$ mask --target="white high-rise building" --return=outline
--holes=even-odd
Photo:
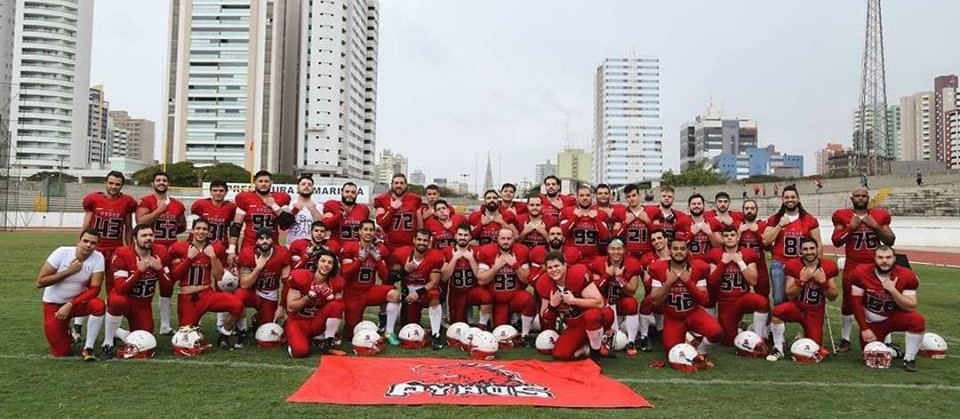
[[[376,182],[389,185],[391,183],[393,175],[398,173],[408,175],[408,161],[406,157],[399,153],[395,153],[388,149],[383,149],[378,158],[378,162],[374,169]]]
[[[41,170],[81,169],[87,166],[89,144],[87,140],[93,1],[67,0],[0,0],[0,130],[5,138],[9,136],[10,146],[9,165],[22,169],[24,175]]]
[[[297,167],[306,172],[369,179],[373,178],[376,169],[375,152],[379,9],[378,0],[350,0],[316,1],[304,1],[306,9],[303,13],[300,76],[300,107],[297,136],[302,154],[297,156]]]
[[[932,123],[933,111],[933,92],[917,92],[910,96],[903,97],[900,101],[902,120],[900,127],[900,134],[902,143],[900,159],[909,161],[922,160],[931,160],[933,149],[933,127]]]
[[[595,79],[595,109],[592,174],[594,182],[620,185],[645,180],[659,179],[663,171],[663,155],[662,150],[663,128],[660,118],[660,59],[648,57],[627,57],[623,58],[607,58],[597,67]]]

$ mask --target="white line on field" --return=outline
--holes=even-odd
[[[699,380],[680,378],[632,378],[610,377],[623,383],[646,384],[706,385],[763,386],[783,386],[835,388],[839,387],[904,389],[905,390],[931,390],[960,391],[960,386],[933,384],[900,384],[849,382],[770,381],[726,380],[725,379]],[[205,361],[175,358],[173,359],[157,359],[130,361],[128,362],[140,362],[198,366],[262,369],[271,369],[305,371],[313,371],[317,368],[303,365],[289,365],[236,361]],[[21,360],[38,360],[80,362],[74,357],[55,358],[48,355],[21,354],[19,355],[0,355],[0,359]]]

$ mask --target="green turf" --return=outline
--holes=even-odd
[[[608,361],[604,366],[607,375],[624,381],[657,406],[646,410],[617,410],[433,406],[417,407],[344,407],[324,405],[285,404],[284,400],[311,374],[319,356],[298,360],[290,359],[285,351],[248,349],[231,352],[214,350],[186,364],[171,355],[169,340],[161,337],[156,360],[83,363],[76,358],[51,359],[41,328],[40,291],[34,287],[35,275],[44,258],[57,245],[72,245],[75,235],[44,233],[0,233],[0,384],[0,417],[129,417],[145,415],[164,417],[242,417],[344,415],[367,417],[405,416],[416,417],[486,416],[501,417],[633,417],[852,417],[875,413],[885,416],[938,416],[960,409],[960,361],[954,356],[944,360],[918,359],[919,374],[905,373],[897,362],[891,370],[869,370],[852,354],[833,356],[818,366],[799,365],[787,360],[775,363],[733,356],[730,348],[717,348],[712,355],[717,368],[692,375],[646,368],[650,359],[664,357],[660,352]],[[954,348],[960,346],[960,329],[954,313],[960,290],[956,277],[959,271],[921,266],[920,311],[926,316],[928,329],[943,334]],[[411,351],[389,348],[386,356],[426,356],[463,357],[462,353],[451,349]],[[544,358],[529,350],[518,349],[497,354],[500,359]],[[829,313],[835,334],[839,337],[838,302]],[[210,315],[204,320],[208,336],[215,336]],[[788,326],[788,339],[798,331],[797,325]],[[809,383],[825,383],[831,386],[814,386]]]

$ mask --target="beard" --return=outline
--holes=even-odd
[[[341,202],[346,205],[351,205],[355,204],[356,200],[355,198],[341,197]]]
[[[268,195],[270,193],[270,189],[268,188],[265,190],[261,190],[260,188],[256,188],[255,190],[257,194],[264,196]]]
[[[703,215],[703,209],[697,209],[695,210],[691,209],[691,215],[699,217],[699,216]]]
[[[506,246],[508,245],[500,245],[498,246],[502,252],[507,252],[511,251],[512,247],[512,245]]]
[[[257,246],[258,250],[260,250],[260,252],[264,254],[268,253],[271,249],[272,248],[272,244],[263,244]]]
[[[744,219],[749,222],[752,222],[756,220],[757,218],[757,214],[755,213],[744,213]]]
[[[558,195],[559,191],[553,191],[547,190],[546,195],[551,198],[555,198]]]
[[[494,212],[496,211],[498,207],[498,203],[494,201],[485,205],[485,209],[489,212]]]
[[[469,244],[469,240],[458,240],[456,243],[457,247],[462,248],[467,248],[468,244]]]
[[[578,207],[581,209],[585,210],[589,210],[591,206],[589,203],[585,206],[581,204],[578,203]]]
[[[883,269],[878,265],[876,267],[877,272],[883,275],[889,275],[893,270],[895,265],[891,265],[890,268],[885,270]]]
[[[563,243],[563,240],[559,239],[552,239],[554,240],[549,240],[549,246],[554,249],[558,249],[562,247]]]
[[[672,202],[668,204],[661,202],[660,205],[662,208],[667,209],[671,208],[672,206]]]
[[[161,194],[166,193],[168,189],[168,187],[166,186],[155,186],[153,189],[156,193]]]
[[[428,246],[424,245],[415,246],[418,253],[424,253],[428,250]]]
[[[868,207],[868,203],[858,204],[855,200],[853,203],[853,208],[856,210],[866,210]]]
[[[152,242],[147,242],[140,244],[138,242],[137,247],[140,248],[142,250],[146,250],[148,251],[152,249]]]
[[[313,193],[310,193],[298,192],[298,195],[304,198],[309,199],[312,197]]]
[[[671,254],[670,258],[672,262],[679,264],[682,264],[686,262],[686,257],[681,258],[679,259],[675,256]]]

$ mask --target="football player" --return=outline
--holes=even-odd
[[[239,275],[239,286],[235,294],[243,303],[245,307],[254,308],[257,312],[257,324],[261,325],[267,323],[280,321],[285,315],[284,308],[278,303],[288,282],[291,266],[291,258],[287,249],[274,243],[274,235],[275,231],[268,228],[261,228],[255,234],[255,245],[251,247],[244,247],[238,259]],[[237,329],[235,348],[239,349],[244,347],[248,332],[242,321]]]
[[[712,242],[714,233],[711,228],[709,220],[705,215],[705,202],[703,196],[698,194],[693,194],[688,199],[688,205],[690,213],[690,228],[691,238],[688,244],[690,257],[705,261],[709,252],[712,247]]]
[[[518,237],[521,243],[532,250],[534,247],[547,244],[547,231],[558,224],[557,220],[542,213],[542,200],[540,196],[534,196],[527,199],[524,213],[518,216],[519,233]]]
[[[670,249],[664,233],[659,228],[655,228],[650,231],[650,241],[652,245],[652,249],[641,257],[640,262],[643,272],[644,299],[641,301],[639,309],[640,319],[638,349],[645,352],[652,351],[648,335],[650,326],[656,326],[658,331],[662,330],[662,322],[663,306],[654,303],[651,297],[653,279],[649,273],[649,267],[658,261],[670,261]]]
[[[566,208],[561,212],[560,225],[565,234],[566,242],[579,250],[585,258],[592,258],[599,253],[598,244],[609,237],[606,221],[606,213],[593,206],[593,193],[591,187],[587,185],[582,185],[577,188],[576,206]]]
[[[743,214],[743,219],[737,228],[740,238],[740,247],[753,249],[759,256],[757,264],[758,276],[758,280],[754,290],[756,293],[769,298],[770,294],[770,288],[769,271],[767,267],[766,258],[763,242],[763,235],[766,230],[766,221],[758,217],[758,206],[755,200],[747,200],[742,204]]]
[[[322,250],[327,250],[335,254],[339,254],[341,250],[341,244],[335,239],[331,238],[323,221],[314,221],[311,226],[310,237],[297,240],[289,244],[289,250],[291,255],[292,269],[305,269],[311,271],[315,270],[316,263]]]
[[[297,186],[297,195],[292,205],[293,213],[295,213],[293,224],[290,226],[286,233],[285,241],[288,247],[294,242],[300,239],[306,239],[310,237],[312,228],[314,221],[320,221],[324,216],[317,204],[313,199],[313,195],[315,190],[312,175],[306,174],[299,175]]]
[[[896,265],[896,254],[890,246],[882,245],[875,250],[874,266],[862,265],[851,272],[852,282],[851,291],[853,311],[861,332],[860,343],[862,348],[869,342],[882,341],[890,332],[901,331],[905,332],[905,351],[903,355],[903,367],[907,372],[917,372],[915,359],[925,330],[925,318],[916,310],[918,302],[917,293],[919,281],[915,273],[908,268]]]
[[[177,236],[186,230],[185,206],[178,200],[168,196],[169,176],[164,172],[156,172],[152,178],[153,193],[142,197],[136,210],[136,218],[137,224],[152,226],[155,244],[163,246],[167,248],[177,241]],[[174,281],[165,281],[160,283],[160,299],[159,303],[160,315],[160,335],[168,335],[173,333],[171,326],[171,310]]]
[[[743,221],[743,213],[730,210],[730,195],[722,190],[715,195],[714,205],[714,209],[706,212],[705,216],[713,233],[711,239],[711,243],[717,247],[723,247],[723,242],[721,232],[724,226],[732,226],[738,229]]]
[[[426,221],[435,217],[435,204],[440,198],[440,187],[434,184],[431,184],[426,186],[424,194],[425,202],[422,202],[417,212],[418,222],[418,226],[425,226]]]
[[[439,288],[441,276],[441,271],[444,261],[442,252],[431,248],[431,235],[429,231],[422,229],[416,233],[412,246],[399,247],[388,259],[391,272],[398,272],[397,276],[404,296],[403,301],[406,306],[405,318],[408,323],[419,323],[423,307],[427,305],[430,324],[433,349],[438,350],[442,348],[445,337],[440,334],[443,310],[440,304],[440,293]]]
[[[407,180],[405,175],[398,173],[393,175],[391,183],[391,190],[375,198],[374,203],[377,224],[382,227],[385,237],[384,244],[389,251],[408,245],[413,241],[416,230],[421,227],[417,224],[417,214],[421,204],[421,197],[407,190]]]
[[[603,334],[603,330],[611,327],[615,316],[612,309],[604,306],[603,296],[592,279],[590,272],[584,265],[577,264],[570,266],[566,264],[562,253],[551,252],[546,256],[545,275],[540,277],[536,283],[537,293],[541,295],[540,312],[541,319],[555,323],[559,315],[563,315],[564,329],[557,341],[552,354],[556,360],[572,360],[587,354],[579,352],[585,343],[589,343],[589,358],[599,363]]]
[[[501,208],[498,201],[499,197],[498,193],[494,190],[489,190],[484,193],[484,205],[479,209],[470,214],[468,221],[473,227],[473,237],[480,245],[484,245],[495,242],[500,229],[504,228],[511,229],[516,236],[518,232],[518,223],[516,217],[513,212]]]
[[[491,243],[480,247],[477,252],[477,259],[479,271],[478,284],[491,288],[493,297],[493,317],[494,327],[506,324],[514,313],[521,313],[521,336],[525,341],[529,334],[532,322],[537,310],[534,298],[526,289],[528,285],[529,269],[523,266],[527,263],[527,248],[519,243],[515,243],[513,230],[505,228],[500,230],[496,243]]]
[[[545,263],[547,254],[551,252],[559,252],[564,254],[565,262],[569,265],[577,264],[586,260],[578,247],[565,245],[566,239],[563,231],[560,226],[552,226],[549,230],[547,235],[548,239],[545,245],[534,247],[528,254],[530,282],[535,283],[537,277],[543,273],[543,267]]]
[[[576,198],[566,195],[560,193],[560,181],[558,177],[551,175],[544,178],[542,190],[545,192],[540,195],[542,206],[542,213],[546,216],[555,219],[560,219],[560,213],[565,208],[574,206],[576,202]]]
[[[369,306],[379,306],[386,303],[386,310],[384,322],[387,340],[393,345],[400,345],[394,331],[396,320],[400,311],[401,293],[391,285],[385,260],[388,255],[386,247],[375,243],[376,225],[372,220],[360,221],[359,240],[345,243],[341,252],[343,275],[346,282],[344,293],[345,318],[344,339],[351,339],[354,326],[362,320],[364,309]],[[381,284],[377,285],[377,277],[381,278]]]
[[[283,191],[270,192],[273,186],[272,175],[269,171],[261,170],[254,175],[254,190],[241,192],[236,197],[237,210],[229,231],[228,266],[236,266],[237,255],[248,249],[252,252],[254,248],[258,246],[258,232],[265,230],[271,233],[272,243],[279,244],[279,232],[288,228],[294,223],[295,218],[290,207],[291,199],[290,195]],[[244,236],[241,241],[241,230]]]
[[[370,210],[368,206],[356,204],[359,191],[357,185],[352,182],[345,182],[341,188],[341,196],[340,200],[331,199],[324,203],[323,208],[324,214],[323,219],[331,234],[331,238],[338,239],[341,244],[351,241],[355,242],[359,240],[359,226],[361,221],[370,219]]]
[[[674,201],[675,191],[671,186],[664,186],[660,188],[660,202],[658,206],[653,206],[645,207],[645,210],[652,226],[659,227],[663,232],[669,243],[679,233],[685,233],[690,231],[691,224],[689,216],[685,213],[672,207]]]
[[[505,210],[512,212],[515,218],[526,213],[526,203],[514,200],[516,192],[516,186],[511,183],[504,183],[500,189],[500,207]]]
[[[886,210],[878,208],[868,208],[870,197],[867,188],[859,187],[852,191],[851,200],[853,209],[844,208],[836,210],[832,217],[834,228],[831,238],[834,246],[838,248],[843,247],[845,257],[844,274],[842,284],[843,288],[841,342],[838,351],[843,352],[849,351],[851,346],[850,341],[851,332],[854,319],[850,296],[852,283],[848,278],[849,274],[862,265],[873,265],[875,250],[881,245],[893,246],[896,238],[890,227],[891,219],[890,215]]]
[[[717,305],[717,317],[724,333],[723,345],[732,346],[737,333],[737,327],[744,314],[752,312],[757,335],[766,337],[766,328],[769,311],[769,302],[767,298],[750,290],[757,284],[757,260],[761,257],[750,248],[740,248],[738,232],[733,225],[725,225],[721,232],[723,240],[722,247],[712,249],[708,254],[706,261],[710,263],[711,271],[708,283],[711,299]]]
[[[458,227],[466,223],[466,218],[459,214],[453,212],[453,209],[447,201],[440,199],[434,203],[433,217],[429,218],[425,223],[425,228],[431,232],[433,247],[439,250],[455,245],[456,240],[456,231]]]
[[[773,291],[773,304],[779,304],[785,300],[785,283],[784,266],[787,261],[800,257],[800,239],[808,236],[816,240],[820,249],[821,240],[818,219],[805,210],[800,202],[799,193],[794,185],[785,186],[781,194],[782,204],[778,212],[768,218],[766,230],[763,234],[763,241],[765,246],[772,246],[772,258],[770,275]]]
[[[441,280],[448,284],[448,302],[451,321],[456,322],[467,322],[467,309],[474,305],[480,305],[479,325],[488,325],[492,315],[492,295],[488,287],[480,286],[476,279],[479,273],[479,265],[476,258],[474,246],[469,246],[472,238],[470,225],[462,225],[456,229],[456,244],[443,249],[445,262],[441,270]]]
[[[290,356],[297,358],[306,357],[310,350],[310,343],[314,336],[324,335],[319,347],[324,354],[345,355],[337,347],[335,335],[339,328],[344,309],[342,294],[345,281],[339,274],[339,262],[335,254],[323,248],[319,253],[314,270],[298,269],[291,272],[289,292],[286,294],[288,319],[284,326],[284,333],[287,340]]]
[[[640,258],[646,253],[652,250],[652,245],[650,239],[650,224],[651,220],[642,203],[638,187],[632,183],[623,188],[627,203],[621,230],[615,233],[624,239],[627,252],[634,258]]]
[[[88,316],[88,326],[85,343],[81,352],[82,360],[87,361],[95,361],[94,348],[95,340],[102,326],[105,309],[104,302],[98,297],[105,270],[103,255],[96,250],[100,239],[96,230],[87,229],[82,232],[77,246],[60,246],[50,254],[39,271],[36,282],[38,288],[44,288],[42,299],[43,304],[44,332],[50,347],[51,355],[55,357],[69,356],[72,342],[67,326],[69,319]]]
[[[643,271],[639,261],[627,255],[623,241],[618,238],[613,238],[608,245],[608,256],[599,255],[595,257],[590,265],[593,281],[603,298],[606,305],[613,308],[616,316],[625,318],[625,327],[628,340],[626,351],[629,356],[635,356],[637,352],[636,338],[639,327],[639,306],[635,296]],[[618,330],[618,321],[613,320],[614,330]]]
[[[608,233],[608,237],[600,240],[598,246],[598,251],[602,256],[607,254],[607,246],[611,238],[615,237],[622,230],[627,213],[625,204],[612,204],[611,190],[609,186],[605,184],[599,184],[596,188],[596,203],[595,208],[603,212]]]
[[[191,207],[191,214],[192,218],[204,218],[209,224],[210,228],[209,241],[223,244],[225,247],[229,244],[228,240],[229,226],[233,222],[236,211],[236,204],[231,201],[225,199],[227,191],[227,186],[226,182],[220,180],[216,180],[211,182],[209,187],[210,197],[196,200]]]

